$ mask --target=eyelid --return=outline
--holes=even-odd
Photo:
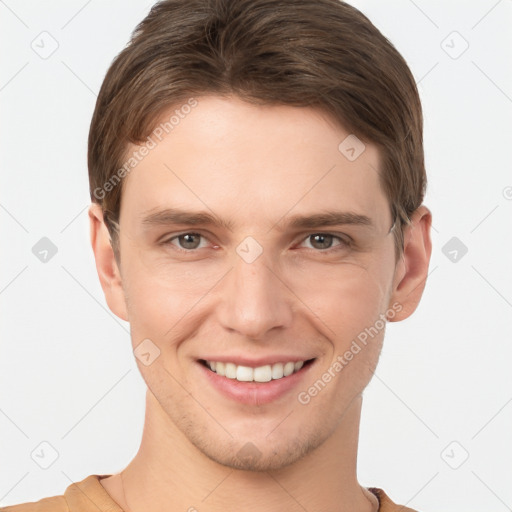
[[[191,249],[187,250],[182,248],[177,245],[170,243],[174,240],[184,235],[197,235],[208,241],[208,242],[214,246],[219,246],[211,241],[210,238],[203,233],[199,230],[186,230],[188,231],[183,231],[172,235],[171,237],[167,235],[163,237],[159,243],[163,245],[173,245],[176,250],[184,252],[191,253],[198,251],[200,249]]]
[[[345,246],[350,246],[353,241],[351,237],[344,233],[340,233],[325,231],[315,231],[313,232],[308,232],[300,239],[299,243],[303,243],[310,237],[316,235],[323,235],[332,236],[333,238],[337,238],[340,242],[340,244],[323,250],[319,249],[320,250],[311,249],[317,252],[328,252],[332,250],[336,250],[336,247]]]

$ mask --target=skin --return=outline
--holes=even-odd
[[[255,106],[234,97],[203,96],[193,110],[125,177],[120,217],[120,265],[116,262],[99,205],[90,206],[91,238],[99,277],[108,305],[115,314],[130,323],[133,349],[148,337],[160,350],[160,356],[147,366],[136,360],[148,388],[144,433],[139,451],[123,472],[101,480],[103,486],[124,509],[134,511],[186,510],[303,511],[376,511],[378,500],[358,483],[356,473],[359,426],[363,392],[377,365],[385,329],[381,329],[307,405],[299,402],[296,396],[317,381],[350,347],[357,335],[393,310],[392,322],[405,319],[415,310],[423,293],[431,252],[431,213],[423,204],[413,215],[405,233],[405,248],[402,257],[395,261],[389,204],[379,184],[379,151],[371,144],[351,163],[337,148],[350,133],[316,109],[281,106]],[[294,389],[269,404],[250,405],[237,403],[212,388],[199,370],[197,360],[207,354],[228,355],[237,353],[253,357],[280,353],[317,358],[307,374]],[[170,206],[208,212],[233,223],[233,227],[172,225],[144,226],[141,219],[149,212]],[[374,227],[343,225],[293,231],[285,225],[291,215],[320,213],[331,208],[370,216]],[[254,238],[264,250],[256,260],[247,264],[235,250],[248,235]],[[329,233],[353,238],[348,247],[335,237],[321,245],[312,234]],[[249,461],[238,454],[248,442],[256,447],[259,455]],[[172,236],[186,233],[200,233],[188,243]]]

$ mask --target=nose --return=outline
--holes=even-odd
[[[292,321],[292,305],[293,295],[278,275],[276,271],[271,268],[263,253],[255,261],[248,263],[235,255],[234,266],[222,282],[221,299],[217,308],[217,316],[220,323],[225,329],[236,332],[244,337],[256,340],[265,338],[272,329],[285,328],[290,326]]]

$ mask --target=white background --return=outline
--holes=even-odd
[[[512,0],[452,1],[400,0],[388,1],[353,1],[404,55],[419,84],[425,115],[425,146],[429,185],[425,202],[433,212],[433,255],[423,303],[409,320],[389,325],[377,375],[366,390],[361,428],[358,473],[362,485],[382,487],[394,501],[422,511],[504,511],[512,508],[512,339],[512,273],[511,269],[512,199],[512,68]],[[125,467],[137,451],[142,433],[145,388],[130,349],[128,325],[108,312],[99,284],[90,247],[86,209],[89,203],[86,158],[87,134],[97,94],[107,68],[152,5],[142,1],[67,1],[37,2],[6,0],[0,2],[0,35],[1,169],[0,208],[2,255],[0,270],[1,343],[0,378],[0,506],[63,493],[68,485],[91,474],[111,474]],[[59,457],[47,470],[37,466],[30,454],[45,440],[57,450]],[[59,44],[57,51],[44,60],[30,46],[46,30]],[[57,245],[58,253],[45,264],[35,257],[31,248],[44,236]],[[469,251],[454,263],[441,250],[455,236]],[[470,47],[457,58],[452,58],[464,48],[464,39]],[[460,463],[467,452],[470,457],[457,469],[450,468]]]

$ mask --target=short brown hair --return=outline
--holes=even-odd
[[[426,186],[423,146],[423,121],[421,105],[414,78],[404,59],[386,37],[358,9],[338,0],[164,0],[154,5],[148,15],[135,29],[128,45],[114,60],[107,73],[99,93],[90,129],[88,144],[88,162],[91,200],[101,205],[117,256],[118,224],[121,200],[122,182],[114,187],[113,177],[119,179],[129,142],[137,145],[146,140],[165,111],[196,96],[211,94],[222,96],[236,95],[246,101],[260,105],[308,106],[320,109],[364,142],[374,143],[379,149],[381,157],[380,181],[389,203],[394,224],[396,257],[403,252],[403,227],[410,222],[410,214],[422,204]]]

